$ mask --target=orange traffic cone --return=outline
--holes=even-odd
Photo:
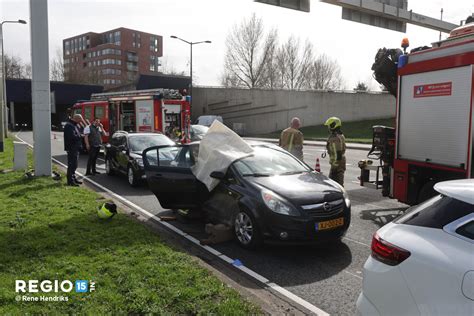
[[[315,171],[320,172],[321,172],[320,163],[319,158],[316,159]]]

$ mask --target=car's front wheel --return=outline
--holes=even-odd
[[[237,215],[234,222],[234,234],[236,239],[242,247],[249,249],[254,249],[258,247],[263,243],[263,239],[261,233],[254,217],[250,212],[246,210],[241,210]]]
[[[127,170],[127,174],[128,182],[130,186],[134,187],[138,185],[138,180],[136,174],[136,173],[131,165],[129,165]]]
[[[110,176],[113,175],[114,175],[114,171],[112,165],[111,160],[110,158],[106,158],[105,163],[106,174]]]

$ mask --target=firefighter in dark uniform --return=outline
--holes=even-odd
[[[331,117],[326,120],[324,125],[327,126],[330,134],[327,141],[327,151],[329,155],[330,161],[330,169],[329,178],[344,186],[344,175],[346,168],[346,160],[345,153],[346,149],[345,138],[341,130],[342,123],[340,119],[336,117]]]

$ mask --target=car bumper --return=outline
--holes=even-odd
[[[367,299],[363,293],[360,293],[356,305],[357,310],[356,311],[356,315],[359,316],[379,316],[381,315],[373,304]]]
[[[363,278],[363,289],[360,297],[357,303],[357,309],[363,315],[374,315],[371,313],[364,312],[373,310],[369,305],[370,304],[382,315],[419,315],[420,313],[402,274],[399,266],[390,266],[380,262],[370,256],[364,265]]]
[[[264,237],[268,239],[286,242],[296,241],[301,242],[309,242],[313,243],[326,242],[337,240],[343,237],[350,224],[350,208],[345,208],[341,213],[327,218],[314,218],[294,217],[277,214],[275,213],[267,214],[263,220],[264,226],[262,229]],[[317,230],[316,225],[321,222],[333,220],[339,218],[343,218],[343,225],[341,226],[325,230]]]

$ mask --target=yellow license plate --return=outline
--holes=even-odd
[[[327,221],[321,222],[315,224],[316,231],[332,229],[338,227],[343,226],[344,224],[344,218],[342,217],[340,218],[339,218]]]

